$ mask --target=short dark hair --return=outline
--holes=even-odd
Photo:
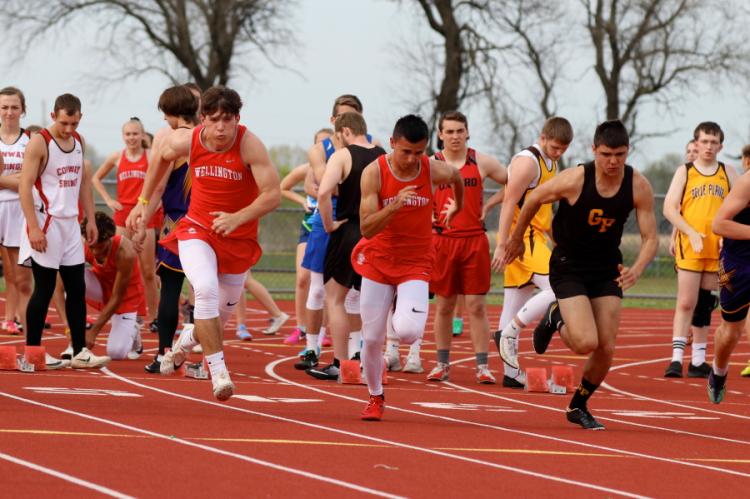
[[[438,128],[442,133],[443,126],[443,122],[447,120],[452,121],[456,121],[464,124],[468,131],[468,119],[464,114],[459,111],[448,111],[440,116],[438,124]]]
[[[724,144],[723,143],[724,137],[724,133],[720,126],[716,122],[706,121],[698,124],[694,131],[694,141],[698,139],[700,132],[702,132],[708,135],[714,135],[719,136],[720,143]]]
[[[194,90],[199,94],[203,93],[201,88],[197,83],[193,82],[188,82],[181,85],[185,87],[186,87],[190,90]]]
[[[359,136],[367,134],[367,125],[362,115],[354,112],[348,112],[339,115],[335,121],[335,131],[340,132],[345,128],[349,128],[355,136]]]
[[[56,116],[59,110],[63,110],[69,115],[73,115],[81,112],[81,102],[79,98],[69,93],[65,93],[57,97],[55,101],[53,110]]]
[[[24,114],[26,112],[26,108],[25,97],[22,91],[18,88],[11,86],[0,89],[0,95],[15,96],[19,97],[21,105],[21,109]]]
[[[742,148],[741,155],[743,158],[748,157],[750,157],[750,144],[746,145]]]
[[[97,244],[112,238],[116,232],[116,228],[114,220],[107,214],[101,211],[95,211],[95,222],[98,233]],[[88,222],[87,218],[84,218],[80,226],[82,235],[85,235],[85,229]]]
[[[400,118],[395,124],[392,135],[393,141],[403,137],[410,143],[417,143],[423,140],[427,140],[429,136],[429,130],[425,121],[419,116],[413,114],[409,114]]]
[[[168,88],[161,93],[158,104],[158,109],[167,115],[181,118],[189,122],[195,122],[195,117],[198,110],[198,100],[194,94],[187,85],[179,85]]]
[[[627,130],[623,123],[618,119],[601,122],[597,127],[594,136],[594,146],[604,145],[611,148],[618,148],[624,146],[629,146],[629,135]]]
[[[243,104],[239,94],[234,90],[224,86],[212,86],[203,93],[201,97],[201,106],[200,113],[205,116],[210,116],[218,111],[224,114],[235,116],[239,115]]]
[[[332,117],[336,117],[338,113],[338,107],[344,105],[351,107],[361,114],[363,111],[363,106],[361,101],[356,95],[350,94],[345,94],[336,98],[333,107],[332,113]]]

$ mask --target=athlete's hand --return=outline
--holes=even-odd
[[[407,201],[417,196],[416,191],[417,186],[413,185],[409,185],[401,189],[393,201],[389,206],[395,211],[399,210],[399,209],[405,205]]]
[[[238,214],[218,211],[209,213],[215,217],[212,224],[212,230],[218,234],[224,236],[231,234],[236,228],[240,226],[243,222]]]
[[[46,237],[43,231],[38,227],[29,229],[28,234],[30,245],[34,250],[43,253],[47,250],[47,242]]]
[[[443,224],[446,228],[450,229],[450,223],[457,212],[458,212],[454,198],[449,198],[444,208],[441,212],[441,214],[443,217]]]
[[[147,235],[145,227],[143,225],[139,225],[138,229],[132,234],[131,241],[133,245],[134,250],[139,254],[141,253],[144,247],[144,242]]]
[[[505,252],[506,244],[497,244],[493,254],[493,257],[491,263],[491,268],[494,272],[499,273],[503,272],[505,267],[503,260]]]
[[[512,263],[515,259],[523,260],[523,256],[525,248],[524,244],[522,240],[511,237],[507,242],[503,259],[503,263],[506,265]]]
[[[701,253],[703,248],[703,240],[706,236],[703,234],[693,230],[689,235],[688,233],[689,240],[692,248],[695,253]]]
[[[305,197],[304,203],[302,204],[303,210],[304,208],[305,213],[309,214],[313,212],[314,208],[310,206],[309,201],[307,197]]]
[[[669,253],[672,257],[676,256],[676,243],[675,238],[670,238],[669,247],[668,249]]]
[[[145,211],[145,205],[139,202],[133,207],[128,216],[126,220],[126,228],[134,232],[138,231],[141,225],[143,225],[143,219]]]
[[[334,222],[329,226],[324,228],[327,233],[332,233],[339,229],[340,227],[348,221],[348,219],[343,220],[332,221]]]
[[[102,326],[93,325],[90,329],[86,331],[85,336],[85,341],[86,347],[90,350],[94,348],[96,340]]]
[[[123,208],[121,203],[115,200],[111,200],[106,201],[107,206],[112,210],[115,211],[123,210],[121,209]]]
[[[625,290],[633,286],[636,282],[639,276],[633,271],[631,267],[626,267],[621,264],[618,265],[618,270],[620,274],[616,281],[619,287]]]
[[[86,241],[90,246],[96,243],[98,236],[98,230],[94,220],[88,220],[86,226]]]

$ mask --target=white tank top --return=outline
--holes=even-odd
[[[43,129],[40,133],[47,143],[48,159],[43,171],[35,183],[41,202],[43,212],[51,216],[59,218],[66,218],[77,217],[79,212],[78,204],[80,187],[83,175],[83,148],[80,137],[77,133],[73,133],[74,143],[69,151],[63,151],[47,130]]]
[[[4,169],[1,175],[10,175],[20,173],[23,161],[24,153],[29,140],[29,137],[25,131],[21,129],[19,136],[13,144],[6,144],[0,140],[0,152],[4,165]],[[0,201],[11,201],[19,199],[18,192],[10,189],[4,189],[0,188]]]
[[[544,154],[543,150],[539,144],[534,143],[532,147],[536,148],[540,152],[545,163],[549,172],[552,170],[553,162]],[[513,156],[511,160],[514,158],[519,156],[524,157],[528,157],[534,160],[535,163],[538,163],[536,156],[530,151],[524,149]],[[533,188],[537,186],[541,177],[541,171],[537,171],[537,173],[535,177],[528,187]],[[512,176],[510,164],[508,170],[508,176]]]

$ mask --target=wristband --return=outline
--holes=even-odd
[[[144,198],[145,197],[139,196],[137,199],[137,200],[140,204],[147,205],[149,204],[149,200]]]

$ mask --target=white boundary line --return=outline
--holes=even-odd
[[[106,368],[101,370],[113,378],[129,384],[171,396],[222,408],[294,424],[378,443],[384,444],[480,465],[511,472],[575,486],[591,489],[621,496],[635,498],[643,498],[644,496],[607,487],[584,483],[578,481],[540,473],[460,455],[366,435],[280,416],[196,398],[186,395],[171,392],[137,382],[116,374]],[[298,359],[296,356],[279,359],[267,365],[266,373],[280,362]],[[362,403],[361,399],[344,396],[335,395],[319,389],[313,389],[322,393]],[[284,380],[274,374],[270,375],[295,386],[296,383]],[[404,410],[408,412],[435,417],[439,416]],[[459,422],[465,421],[451,418],[442,418],[450,421]],[[494,427],[487,425],[476,424],[480,426]]]
[[[120,499],[134,499],[133,497],[106,487],[41,465],[27,461],[23,459],[0,452],[0,458],[18,465],[26,467],[31,469],[80,486],[108,496]]]
[[[401,499],[401,496],[379,491],[374,489],[296,469],[290,468],[270,462],[225,450],[167,435],[91,415],[28,399],[0,391],[0,396],[2,396],[30,404],[91,420],[123,429],[195,448],[271,468],[275,470],[297,475],[310,479],[316,480],[364,493],[386,498]],[[120,378],[116,374],[114,378]]]

